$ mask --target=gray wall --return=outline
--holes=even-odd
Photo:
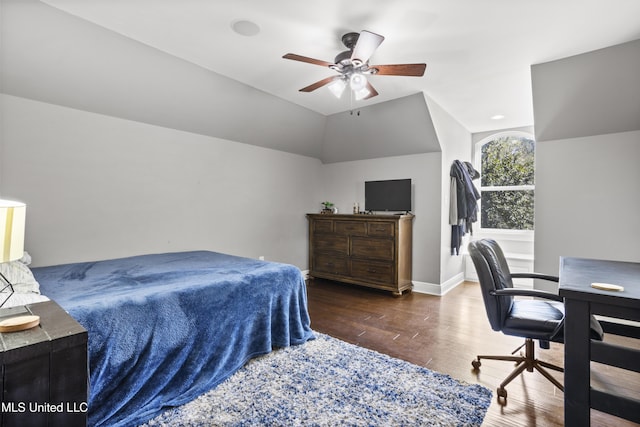
[[[533,92],[537,146],[536,158],[535,269],[540,272],[557,273],[560,255],[621,260],[640,262],[640,228],[636,226],[640,204],[640,60],[640,40],[586,54],[532,67]],[[547,285],[536,284],[540,287],[554,288]]]
[[[439,186],[433,184],[441,181],[441,153],[430,153],[327,164],[322,167],[321,198],[317,202],[317,211],[320,207],[320,201],[327,200],[333,201],[341,212],[351,213],[355,201],[364,209],[364,182],[371,180],[399,179],[412,178],[413,213],[416,215],[413,226],[413,283],[420,282],[439,285],[440,281],[439,229],[440,215],[440,197]]]
[[[150,253],[205,249],[290,263],[304,269],[307,265],[307,248],[305,211],[314,211],[320,195],[316,190],[322,166],[318,159],[63,107],[0,94],[0,110],[2,114],[2,148],[0,160],[0,195],[4,198],[17,199],[27,203],[26,249],[32,254],[34,265],[46,265]]]
[[[640,129],[640,60],[640,40],[630,42],[551,62],[531,66],[536,141],[540,142],[586,136],[599,135],[636,130]]]
[[[2,40],[0,86],[3,93],[151,124],[319,158],[326,117],[175,57],[34,0],[1,0],[0,35]]]
[[[385,157],[437,152],[441,150],[428,107],[423,93],[416,94],[343,113],[335,114],[327,117],[327,127],[322,147],[321,160],[325,163],[370,159]]]
[[[449,222],[450,182],[450,170],[452,162],[456,160],[472,162],[471,153],[471,135],[456,119],[443,109],[433,100],[427,97],[427,102],[439,141],[442,148],[440,179],[439,209],[440,209],[439,227],[440,241],[435,244],[439,244],[440,273],[439,282],[441,287],[438,293],[444,293],[463,280],[464,261],[462,256],[451,255],[451,226]],[[432,198],[431,203],[436,203],[436,199]],[[464,245],[468,240],[468,235],[464,240]]]

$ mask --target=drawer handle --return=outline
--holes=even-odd
[[[377,228],[375,231],[383,232],[387,230],[384,228]]]
[[[371,273],[377,273],[377,270],[373,269],[368,269],[368,272]]]
[[[329,262],[325,264],[327,267],[333,267],[334,265],[334,263],[330,262]]]

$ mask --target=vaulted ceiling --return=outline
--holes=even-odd
[[[434,100],[471,132],[533,124],[530,65],[558,59],[640,38],[640,2],[636,0],[547,0],[525,1],[501,0],[405,0],[398,2],[383,0],[327,0],[320,2],[292,0],[81,0],[42,0],[47,4],[240,82],[325,115],[350,110],[355,104],[346,96],[338,100],[325,88],[302,94],[299,89],[335,73],[325,67],[281,59],[283,55],[290,52],[331,62],[340,51],[345,50],[339,38],[346,32],[368,30],[386,37],[370,61],[376,64],[424,62],[428,64],[425,77],[372,76],[370,80],[381,95],[355,105],[361,107],[422,92]],[[247,20],[257,25],[259,32],[252,36],[241,35],[231,28],[236,22]],[[502,121],[491,120],[494,115],[504,115]]]

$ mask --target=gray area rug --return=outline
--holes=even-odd
[[[334,426],[338,425],[359,426],[480,426],[491,401],[492,392],[481,385],[470,385],[419,366],[341,341],[316,332],[317,339],[302,345],[280,349],[252,360],[236,373],[216,388],[187,404],[167,411],[143,425],[146,426]]]

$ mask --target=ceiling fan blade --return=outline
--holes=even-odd
[[[334,76],[332,76],[321,80],[306,87],[299,90],[301,92],[311,92],[332,82],[335,80],[342,78],[338,75]]]
[[[360,34],[352,53],[351,62],[358,61],[362,64],[366,63],[374,52],[384,39],[384,37],[380,35],[364,30]]]
[[[290,53],[287,54],[283,56],[283,58],[298,61],[304,62],[317,65],[329,67],[334,65],[335,64],[329,62],[316,59]]]
[[[373,97],[378,95],[378,93],[374,87],[372,86],[370,82],[367,82],[367,89],[369,90],[369,94],[365,97],[362,99],[369,99]]]
[[[423,63],[419,64],[404,64],[382,65],[373,65],[369,66],[370,69],[374,68],[378,70],[374,75],[385,75],[408,76],[423,76],[426,68],[426,64]]]

